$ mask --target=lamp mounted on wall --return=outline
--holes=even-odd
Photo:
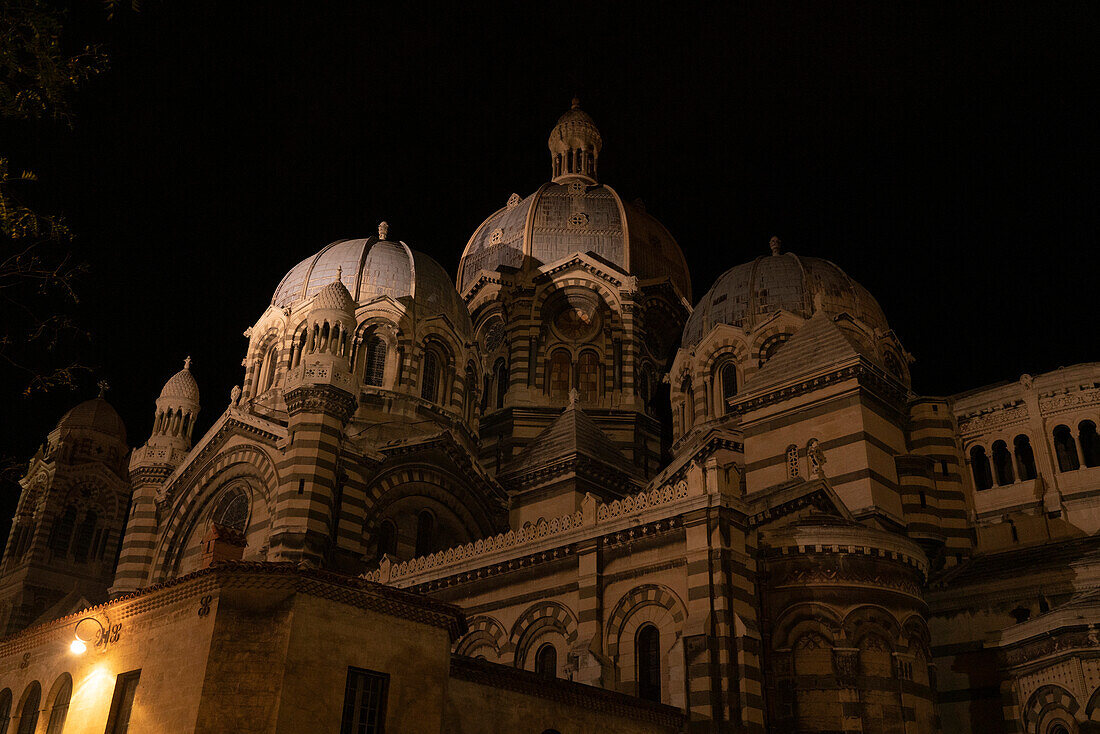
[[[74,638],[70,645],[71,652],[78,655],[83,654],[87,649],[87,644],[104,637],[106,633],[106,630],[101,622],[94,617],[89,616],[81,619],[76,623],[74,630]]]

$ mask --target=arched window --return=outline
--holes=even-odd
[[[1064,425],[1058,425],[1053,431],[1055,450],[1060,471],[1064,472],[1080,469],[1080,464],[1076,444],[1069,428]]]
[[[643,370],[639,376],[638,396],[641,400],[644,407],[648,408],[650,400],[650,380],[648,370]]]
[[[557,678],[557,656],[556,649],[551,643],[545,643],[538,650],[535,657],[535,672],[539,675],[546,678]]]
[[[649,624],[642,627],[637,631],[635,642],[635,654],[637,666],[638,696],[644,699],[657,702],[661,702],[661,664],[660,637],[658,629],[653,625]]]
[[[32,734],[36,731],[39,715],[39,707],[41,700],[41,688],[37,681],[33,681],[24,696],[24,700],[19,712],[19,723],[17,734]]]
[[[1033,450],[1028,436],[1024,434],[1020,434],[1014,438],[1014,450],[1018,474],[1021,481],[1032,480],[1036,478],[1037,474],[1035,460]]]
[[[50,711],[46,734],[61,734],[67,716],[72,690],[72,679],[68,674],[64,674],[64,679],[54,698]]]
[[[999,486],[1003,486],[1013,484],[1015,480],[1012,463],[1012,458],[1007,448],[1005,441],[998,440],[992,445],[992,457],[996,480],[996,482]]]
[[[5,688],[0,693],[0,734],[6,734],[10,720],[13,694],[10,689]]]
[[[1090,420],[1085,420],[1078,424],[1078,436],[1081,450],[1082,460],[1086,467],[1093,467],[1100,466],[1100,436],[1098,436],[1096,424]]]
[[[388,344],[380,337],[372,334],[367,336],[363,346],[363,354],[364,372],[363,376],[364,384],[368,386],[381,387],[383,383]]]
[[[72,546],[72,556],[78,562],[83,562],[87,560],[89,550],[92,544],[92,539],[95,533],[98,519],[94,511],[88,510],[80,523],[75,530]]]
[[[382,521],[377,532],[377,556],[379,560],[384,555],[389,555],[392,559],[396,558],[397,542],[397,535],[396,526],[393,521],[388,519]]]
[[[681,385],[681,391],[684,402],[682,416],[683,430],[685,433],[693,427],[696,419],[694,393],[690,377],[685,377]]]
[[[438,356],[435,351],[429,350],[424,353],[422,374],[421,379],[421,397],[431,402],[437,402],[439,395],[440,367],[440,361]]]
[[[780,333],[770,337],[762,344],[759,354],[759,366],[763,366],[778,350],[785,342],[789,340],[790,335],[785,333]]]
[[[263,359],[261,370],[262,377],[260,384],[260,393],[264,392],[271,388],[274,381],[277,363],[278,348],[276,344],[272,344],[268,349]]]
[[[719,393],[721,396],[721,404],[717,412],[718,415],[723,415],[727,413],[729,409],[729,400],[735,396],[737,391],[737,381],[735,364],[731,360],[724,363],[719,369],[718,374],[720,385]]]
[[[504,408],[505,398],[508,388],[509,375],[507,365],[504,360],[499,360],[496,365],[494,371],[494,377],[496,384],[496,396],[495,407],[498,409]]]
[[[415,546],[415,556],[424,556],[433,552],[434,515],[430,512],[425,510],[420,512],[418,516]]]
[[[577,367],[577,380],[578,400],[587,403],[598,401],[599,396],[599,357],[594,351],[584,351],[579,355]]]
[[[61,516],[56,519],[49,538],[49,547],[55,556],[66,556],[76,521],[76,507],[69,506]]]
[[[246,531],[250,506],[248,494],[244,489],[238,486],[227,490],[218,501],[212,516],[212,523],[242,532]]]
[[[991,467],[984,447],[979,445],[973,447],[970,451],[971,466],[976,489],[981,490],[990,489],[993,485]]]
[[[567,398],[571,387],[571,359],[569,353],[565,350],[557,350],[551,356],[549,366],[548,385],[549,393],[552,398],[563,399]]]

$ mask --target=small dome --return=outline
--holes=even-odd
[[[314,299],[313,308],[319,310],[327,310],[338,311],[350,314],[354,314],[356,307],[356,303],[347,289],[339,278],[320,290]]]
[[[682,347],[694,347],[716,324],[727,324],[748,329],[782,309],[808,319],[813,315],[816,301],[829,316],[845,313],[884,333],[890,330],[887,320],[878,303],[864,287],[852,279],[836,265],[824,259],[798,256],[792,253],[778,253],[778,240],[773,242],[773,253],[735,267],[720,275],[708,293],[700,300],[685,327]]]
[[[198,404],[200,395],[198,386],[190,370],[191,358],[187,357],[184,363],[184,368],[171,377],[165,384],[159,396],[160,399],[169,398],[181,399]]]
[[[413,309],[417,318],[429,318],[442,314],[452,322],[460,335],[470,337],[472,330],[468,310],[456,291],[450,277],[440,264],[425,254],[411,250],[404,242],[372,238],[336,241],[297,265],[283,278],[272,299],[272,305],[281,308],[292,307],[332,286],[339,280],[352,302],[352,311],[358,306],[365,306],[382,297],[390,297]]]
[[[551,154],[552,178],[555,182],[569,180],[581,180],[591,183],[596,183],[598,159],[602,146],[602,137],[592,118],[580,108],[579,98],[573,97],[571,109],[561,115],[549,136],[548,145]]]
[[[93,430],[117,438],[120,442],[125,443],[126,439],[125,425],[115,409],[101,396],[83,402],[68,411],[60,420],[55,429],[80,429]]]

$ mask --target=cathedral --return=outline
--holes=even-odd
[[[602,135],[575,99],[549,132],[549,180],[532,193],[511,195],[474,231],[458,259],[457,276],[379,225],[376,235],[334,242],[292,265],[247,331],[243,381],[225,400],[201,399],[189,359],[155,397],[153,431],[132,449],[123,422],[102,393],[65,413],[28,464],[0,572],[0,733],[122,732],[371,733],[897,732],[1100,733],[1100,363],[1080,364],[946,396],[919,395],[911,389],[910,355],[871,292],[831,261],[796,254],[776,237],[718,276],[708,292],[695,296],[681,246],[640,201],[628,201],[599,177]]]

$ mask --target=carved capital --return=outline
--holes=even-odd
[[[303,385],[294,388],[284,393],[289,415],[295,415],[301,413],[325,413],[339,417],[342,422],[346,423],[355,411],[357,404],[357,398],[352,394],[339,388],[329,385]]]

